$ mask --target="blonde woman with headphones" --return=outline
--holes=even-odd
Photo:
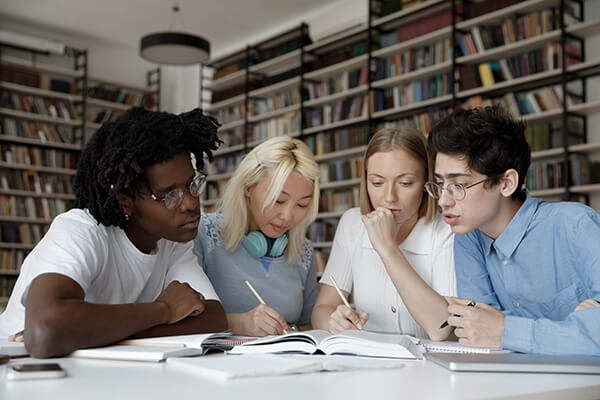
[[[318,292],[312,245],[305,237],[308,226],[313,222],[318,211],[319,195],[319,168],[307,146],[299,140],[284,136],[270,139],[255,148],[244,157],[225,188],[216,214],[202,214],[194,249],[200,264],[210,279],[222,302],[232,333],[239,335],[262,336],[282,333],[294,325],[303,326],[310,325],[310,317]],[[266,304],[261,304],[245,283],[247,279]]]

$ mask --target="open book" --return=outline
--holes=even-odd
[[[295,332],[279,336],[270,336],[252,341],[234,347],[229,353],[236,354],[281,353],[301,353],[312,354],[320,351],[326,354],[348,354],[373,357],[400,358],[414,359],[421,358],[421,352],[416,344],[407,335],[377,333],[364,331],[350,330],[333,335],[324,330],[308,330],[310,331]]]
[[[205,353],[207,344],[220,339],[225,339],[231,334],[227,332],[188,335],[161,337],[137,339],[125,340],[115,345],[93,348],[76,350],[69,356],[81,358],[111,359],[122,360],[159,362],[171,357],[176,357],[200,355]]]

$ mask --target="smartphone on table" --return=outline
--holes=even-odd
[[[59,364],[55,363],[32,363],[30,364],[18,364],[8,365],[6,373],[8,380],[41,379],[58,378],[66,376],[66,374]]]

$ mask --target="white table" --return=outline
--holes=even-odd
[[[404,367],[396,369],[314,373],[309,374],[237,379],[226,381],[207,380],[174,366],[163,363],[153,363],[65,358],[46,360],[27,359],[11,360],[11,363],[58,362],[68,372],[68,377],[60,379],[19,381],[6,381],[5,366],[0,366],[0,399],[5,400],[29,399],[92,400],[142,399],[146,400],[229,399],[244,400],[248,399],[275,400],[355,399],[368,400],[393,399],[490,399],[495,398],[566,399],[600,399],[600,375],[525,374],[513,373],[455,373],[427,361],[407,361]],[[223,355],[211,355],[205,357],[219,357]]]

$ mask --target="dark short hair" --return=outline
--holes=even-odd
[[[179,153],[193,153],[197,168],[202,170],[205,156],[212,161],[212,150],[216,149],[221,142],[217,136],[218,123],[212,117],[204,115],[202,111],[197,109],[177,115],[165,112],[150,111],[136,106],[124,113],[119,121],[104,123],[91,138],[83,151],[79,161],[74,182],[75,199],[75,207],[88,209],[95,219],[103,225],[124,227],[127,222],[118,204],[117,195],[122,193],[135,199],[140,184],[147,184],[144,168],[168,160]]]
[[[428,148],[431,156],[434,161],[438,152],[454,156],[462,156],[471,170],[476,171],[489,177],[489,185],[498,184],[503,174],[509,169],[515,169],[519,176],[518,186],[512,197],[521,198],[521,191],[531,160],[531,151],[525,137],[525,123],[513,119],[501,108],[496,106],[471,110],[457,109],[433,127],[428,138]]]

